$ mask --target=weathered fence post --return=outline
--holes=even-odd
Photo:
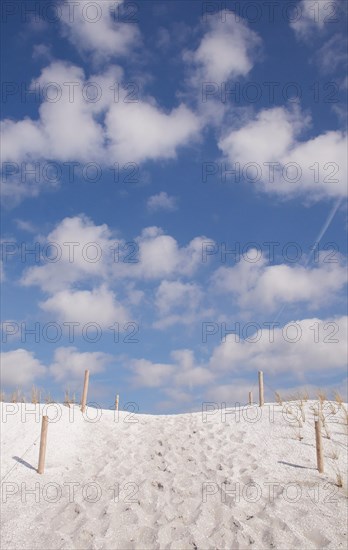
[[[87,396],[88,391],[89,375],[89,370],[85,370],[84,384],[82,398],[81,405],[81,409],[82,413],[84,413],[86,408]]]
[[[317,466],[319,473],[323,473],[324,471],[323,456],[322,443],[321,428],[321,424],[320,419],[316,420],[315,421],[315,430],[316,446]]]
[[[264,390],[263,375],[263,371],[259,371],[258,373],[259,389],[259,405],[262,406],[264,405]]]
[[[44,472],[45,463],[46,447],[47,442],[48,420],[48,416],[42,416],[41,436],[40,440],[39,459],[37,472],[42,475]]]

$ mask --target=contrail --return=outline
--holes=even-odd
[[[319,245],[320,242],[325,234],[331,223],[336,213],[342,202],[343,198],[342,197],[337,200],[336,204],[334,204],[327,218],[316,239],[314,243],[314,245]],[[304,265],[307,266],[314,252],[314,247],[312,247],[311,252],[308,257]]]
[[[313,255],[316,245],[317,247],[328,229],[336,213],[342,202],[343,198],[341,196],[336,202],[333,206],[330,212],[315,241],[314,240],[314,245],[311,249],[311,251],[304,265],[306,267],[307,267]],[[275,318],[273,322],[274,324],[283,312],[286,307],[286,304],[283,304]]]

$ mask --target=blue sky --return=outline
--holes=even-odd
[[[28,393],[34,384],[61,400],[65,389],[80,393],[84,369],[91,369],[90,400],[109,407],[119,392],[121,406],[134,401],[142,412],[167,413],[200,409],[202,401],[245,402],[249,391],[256,388],[258,369],[264,370],[269,400],[275,388],[286,393],[302,387],[346,391],[347,313],[346,305],[347,225],[347,175],[345,109],[348,86],[346,72],[346,3],[305,0],[279,3],[174,1],[168,2],[41,2],[4,2],[2,16],[3,39],[2,104],[2,384],[7,393],[19,388]]]

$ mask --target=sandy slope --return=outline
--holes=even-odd
[[[62,418],[49,426],[45,475],[36,474],[39,445],[40,418],[29,415],[24,419],[24,404],[14,414],[5,418],[4,413],[11,405],[2,403],[2,548],[7,549],[205,549],[295,549],[326,548],[337,549],[346,547],[347,488],[347,431],[341,411],[327,421],[331,439],[323,438],[325,454],[325,474],[318,475],[316,463],[312,402],[305,405],[306,420],[301,431],[303,441],[297,439],[298,430],[292,426],[280,405],[266,405],[262,410],[262,418],[256,422],[247,421],[247,415],[230,411],[224,420],[220,412],[208,415],[205,423],[201,413],[166,416],[136,415],[120,412],[118,420],[114,412],[103,410],[100,420],[94,423],[85,420],[76,406],[74,410],[61,406]],[[344,488],[338,489],[335,485],[337,466],[344,476]],[[339,459],[329,458],[335,450]],[[49,416],[55,416],[55,411],[51,406]],[[36,495],[25,492],[36,488]]]

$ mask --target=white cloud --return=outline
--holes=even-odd
[[[33,56],[32,54],[33,59],[37,60],[38,59],[40,60],[51,61],[53,57],[52,54],[51,50],[51,46],[41,43],[33,46]]]
[[[347,40],[345,36],[340,34],[334,34],[329,40],[325,42],[316,54],[316,61],[324,74],[330,74],[339,69],[343,69],[342,72],[344,75],[348,57],[347,48]],[[331,97],[336,97],[335,87],[335,82],[331,82],[326,85],[325,89]],[[339,89],[338,83],[336,83],[337,89]],[[342,87],[344,90],[344,85]]]
[[[64,322],[78,322],[84,325],[88,323],[97,323],[101,328],[105,328],[109,327],[117,322],[123,324],[131,319],[125,307],[120,304],[116,299],[116,295],[104,286],[90,290],[80,290],[76,291],[66,290],[62,290],[56,293],[45,301],[40,303],[40,307],[47,312],[56,315],[58,320]]]
[[[35,82],[44,90],[46,85],[45,101],[39,107],[40,118],[39,122],[47,149],[43,149],[42,157],[62,161],[102,162],[103,158],[104,136],[102,125],[97,121],[96,116],[105,105],[102,101],[92,102],[87,99],[92,96],[93,91],[85,92],[84,87],[87,82],[83,69],[65,62],[57,61],[44,68],[40,76]],[[106,74],[100,75],[103,80],[112,74],[118,77],[120,73],[119,68],[111,66]],[[102,90],[103,96],[112,101],[112,91]],[[58,94],[57,102],[48,98],[53,97]],[[99,83],[96,78],[92,77],[95,82]],[[74,87],[66,84],[73,83]],[[56,82],[57,86],[51,85]]]
[[[194,74],[192,77],[192,83],[201,85],[203,82],[210,81],[220,83],[241,76],[245,76],[249,73],[253,66],[257,48],[260,48],[261,40],[255,32],[248,28],[247,24],[242,20],[237,21],[236,18],[229,18],[223,22],[218,14],[214,17],[209,17],[208,22],[209,29],[204,35],[198,47],[195,51],[186,51],[184,54],[184,60],[194,67]]]
[[[122,20],[122,5],[123,1],[106,0],[90,2],[87,0],[81,0],[77,2],[66,0],[62,5],[62,26],[63,32],[77,49],[81,52],[92,54],[93,59],[97,62],[108,61],[110,58],[129,55],[132,49],[140,44],[141,38],[139,30],[137,26],[134,22],[126,22],[126,18],[127,12],[124,12]]]
[[[149,210],[154,211],[162,210],[171,211],[176,210],[177,206],[177,202],[176,197],[168,195],[167,193],[163,191],[159,193],[150,197],[147,202],[147,206]]]
[[[315,33],[324,29],[326,22],[337,20],[337,14],[332,12],[332,5],[335,12],[336,12],[335,3],[317,2],[313,2],[310,0],[301,0],[294,8],[293,19],[290,23],[291,28],[295,31],[296,35],[301,39],[308,39]]]
[[[161,314],[167,314],[177,307],[181,307],[185,305],[190,307],[190,309],[194,309],[198,307],[203,296],[203,294],[199,287],[194,283],[183,283],[180,281],[171,281],[164,280],[160,284],[156,292],[155,302],[156,306]]]
[[[48,295],[39,305],[43,311],[63,322],[74,321],[83,324],[94,322],[106,328],[117,322],[123,324],[134,318],[131,311],[146,300],[146,293],[136,285],[140,281],[155,283],[160,280],[160,285],[155,292],[154,307],[158,316],[151,325],[162,330],[176,323],[191,325],[199,318],[212,314],[211,310],[201,308],[202,292],[197,284],[171,279],[190,277],[202,267],[202,244],[208,240],[205,236],[193,238],[187,245],[181,246],[171,235],[165,235],[159,227],[147,227],[131,242],[125,243],[124,239],[117,237],[106,224],[96,225],[84,215],[65,218],[46,236],[39,236],[38,243],[42,258],[41,265],[34,265],[24,270],[20,281],[23,286],[37,286]],[[117,297],[113,290],[117,286]],[[134,261],[130,262],[130,252]]]
[[[219,404],[217,405],[222,408],[222,403],[226,403],[227,407],[236,405],[236,403],[243,405],[248,403],[249,394],[256,382],[251,382],[239,377],[233,376],[233,383],[229,384],[214,384],[205,391],[204,401],[208,401]],[[257,395],[254,392],[253,399],[257,400]],[[268,389],[266,386],[265,390],[265,394],[267,397]],[[221,413],[214,413],[216,414],[222,414]]]
[[[159,278],[169,276],[178,270],[178,265],[180,261],[180,250],[177,241],[172,237],[168,235],[164,235],[160,229],[155,227],[145,229],[137,240],[139,245],[139,263],[135,265],[134,274],[148,279]]]
[[[157,227],[148,227],[142,231],[142,233],[136,240],[139,245],[139,263],[134,265],[132,269],[126,272],[131,273],[133,277],[139,278],[150,279],[166,278],[178,275],[186,276],[194,273],[202,263],[202,244],[206,239],[204,236],[193,238],[187,246],[180,247],[178,243],[172,236],[164,235],[162,230]]]
[[[39,360],[35,358],[34,353],[21,348],[19,349],[13,350],[1,353],[1,383],[5,386],[18,387],[22,388],[29,385],[32,385],[35,379],[46,374],[46,368]]]
[[[41,237],[40,248],[46,251],[43,265],[36,265],[27,269],[22,276],[21,283],[25,286],[37,285],[51,296],[40,304],[41,309],[56,316],[59,321],[74,321],[84,324],[91,322],[98,323],[103,329],[117,322],[123,324],[130,320],[130,314],[125,305],[121,304],[112,290],[108,288],[108,282],[112,284],[111,275],[113,264],[113,253],[111,249],[116,247],[116,243],[112,238],[111,232],[106,224],[97,226],[88,218],[82,215],[71,218],[64,218],[45,238]],[[88,288],[80,289],[83,284],[88,284]],[[118,239],[117,244],[124,242]],[[136,297],[140,300],[141,296]]]
[[[111,357],[103,352],[80,352],[74,347],[60,347],[55,350],[54,359],[49,368],[49,371],[56,381],[60,382],[64,381],[73,382],[77,380],[81,380],[86,369],[90,370],[90,374],[97,374],[103,371],[107,363],[111,361]]]
[[[195,359],[193,351],[188,349],[174,350],[171,355],[174,360],[176,365],[175,369],[175,373],[173,377],[174,384],[177,386],[190,386],[188,387],[210,384],[213,380],[214,376],[213,371],[209,370],[206,366],[197,365]]]
[[[21,281],[24,286],[38,285],[42,290],[52,293],[67,289],[77,283],[99,280],[103,282],[112,284],[115,280],[159,279],[178,276],[191,276],[202,264],[202,245],[208,238],[203,236],[193,238],[186,246],[180,247],[177,241],[170,235],[165,235],[159,227],[147,227],[134,240],[131,248],[123,248],[126,242],[122,238],[114,236],[107,224],[96,226],[87,216],[81,215],[70,218],[65,218],[45,237],[40,238],[41,250],[45,252],[43,265],[35,265],[24,271]],[[137,262],[124,261],[133,252],[132,258]]]
[[[190,387],[204,385],[211,382],[213,378],[213,373],[203,366],[196,365],[192,350],[184,349],[176,350],[171,353],[172,363],[154,363],[145,359],[130,360],[130,368],[133,374],[132,378],[132,382],[135,386],[144,387],[161,387],[170,384],[175,387],[188,386]]]
[[[225,294],[230,294],[236,301],[239,307],[245,310],[273,312],[283,304],[305,304],[312,309],[317,309],[337,299],[347,282],[347,269],[342,259],[340,263],[325,263],[321,261],[317,267],[306,267],[298,265],[267,265],[267,258],[263,256],[253,263],[243,259],[232,267],[220,267],[214,274],[212,279],[214,289]],[[254,250],[248,253],[249,257],[258,258],[258,252]]]
[[[247,340],[231,334],[226,336],[226,341],[216,346],[207,362],[198,364],[191,349],[174,350],[170,353],[171,361],[167,363],[155,363],[144,358],[129,361],[128,365],[132,373],[131,381],[135,386],[153,388],[163,388],[163,392],[169,395],[182,394],[183,400],[195,388],[206,386],[205,399],[245,402],[253,385],[248,379],[250,373],[257,373],[259,369],[272,376],[290,374],[293,381],[303,383],[315,374],[329,376],[333,373],[345,373],[346,369],[348,316],[323,319],[311,318],[292,321],[281,327],[276,323],[271,327],[262,326],[255,333],[249,332]],[[227,374],[233,377],[233,385],[219,383]],[[173,406],[171,402],[162,402],[164,406]]]
[[[340,131],[329,131],[306,141],[301,141],[297,138],[301,130],[308,126],[309,120],[296,108],[290,111],[281,106],[262,111],[240,128],[232,130],[219,140],[218,145],[232,165],[240,163],[240,178],[247,173],[247,178],[254,180],[257,187],[268,193],[274,193],[282,196],[309,195],[311,199],[316,200],[326,197],[338,197],[347,195],[347,159],[346,155],[347,141],[347,135]],[[246,168],[249,163],[254,164],[252,168]],[[271,167],[268,163],[278,163]]]
[[[58,60],[43,69],[39,78],[32,82],[32,86],[40,89],[43,100],[39,108],[39,119],[33,120],[27,118],[17,121],[6,119],[1,123],[2,140],[4,145],[2,152],[3,162],[24,163],[33,164],[41,161],[41,170],[43,160],[60,161],[97,162],[101,160],[104,141],[103,129],[95,118],[96,105],[100,107],[100,103],[94,104],[87,101],[83,95],[83,87],[85,83],[85,75],[81,68]],[[32,184],[33,188],[32,192],[44,185],[49,185],[48,179],[43,178],[40,172],[38,177],[26,178],[25,185],[22,184],[22,194]],[[5,180],[8,186],[5,190],[8,195],[22,175]]]
[[[37,232],[37,228],[36,227],[32,222],[28,220],[16,219],[15,222],[18,228],[19,229],[26,232],[31,233],[35,233]]]
[[[201,126],[199,118],[188,108],[183,104],[167,113],[154,104],[138,101],[140,102],[128,103],[121,102],[111,105],[105,119],[106,127],[106,135],[109,141],[109,153],[115,158],[120,159],[124,162],[133,162],[137,163],[160,158],[169,159],[176,157],[178,147],[189,145],[192,141],[197,139]]]
[[[244,164],[251,162],[257,162],[259,165],[266,161],[276,161],[283,157],[288,150],[293,146],[295,139],[304,126],[308,125],[308,118],[303,118],[297,110],[293,112],[289,111],[282,107],[277,107],[270,109],[266,109],[257,114],[254,119],[249,120],[242,126],[238,129],[234,129],[218,142],[219,148],[232,160],[238,161]]]
[[[249,335],[249,341],[243,340],[237,343],[235,335],[226,335],[226,341],[217,346],[213,352],[209,362],[211,368],[231,372],[241,372],[241,369],[255,372],[260,369],[273,374],[290,372],[293,377],[301,380],[305,379],[306,374],[316,372],[342,371],[346,368],[347,346],[347,316],[323,320],[315,318],[298,320],[287,324],[281,328],[263,328],[253,335]],[[256,341],[251,341],[252,337]]]
[[[212,309],[203,308],[202,304],[204,296],[203,292],[197,283],[184,283],[178,280],[173,281],[163,280],[160,284],[156,291],[154,304],[159,318],[153,323],[153,327],[162,330],[167,328],[175,324],[194,326],[209,315],[213,315]]]
[[[159,387],[166,383],[168,379],[173,372],[174,368],[172,365],[161,363],[152,363],[151,361],[144,359],[134,359],[130,361],[130,368],[132,372],[132,385],[139,387]]]
[[[164,394],[170,398],[170,399],[158,402],[156,408],[163,411],[164,410],[173,411],[173,409],[177,409],[178,405],[185,403],[192,404],[193,399],[192,394],[188,392],[178,388],[166,387],[161,390]]]
[[[41,250],[50,243],[52,244],[45,254],[46,263],[28,268],[24,273],[22,279],[22,284],[26,286],[37,285],[46,291],[55,292],[66,288],[76,282],[97,277],[102,279],[107,277],[107,254],[111,255],[109,248],[113,243],[110,230],[105,223],[98,226],[85,216],[81,215],[63,219],[45,238],[41,238]]]
[[[45,140],[40,128],[39,123],[27,118],[21,121],[15,122],[8,119],[1,121],[1,130],[3,137],[3,149],[2,153],[3,157],[3,162],[7,162],[11,161],[16,162],[25,158],[29,154],[38,158],[42,158],[43,154],[47,150]]]
[[[138,163],[150,160],[175,158],[178,148],[189,145],[198,138],[201,127],[200,118],[182,103],[166,113],[151,96],[144,99],[127,100],[128,90],[123,88],[123,71],[117,66],[110,66],[105,72],[93,75],[87,80],[82,68],[58,60],[43,69],[39,78],[31,85],[40,89],[43,100],[39,108],[39,117],[36,121],[29,118],[17,121],[6,119],[1,122],[2,158],[6,175],[3,179],[2,192],[4,196],[14,198],[18,201],[27,196],[35,196],[46,186],[58,186],[62,178],[59,174],[64,169],[58,164],[58,177],[47,176],[44,163],[48,158],[51,163],[76,162],[81,164],[96,163],[101,167],[112,167],[111,159],[116,159],[121,165],[129,162]],[[30,175],[24,174],[26,167],[39,173]],[[113,90],[119,83],[119,98]],[[93,94],[97,94],[95,102]]]

